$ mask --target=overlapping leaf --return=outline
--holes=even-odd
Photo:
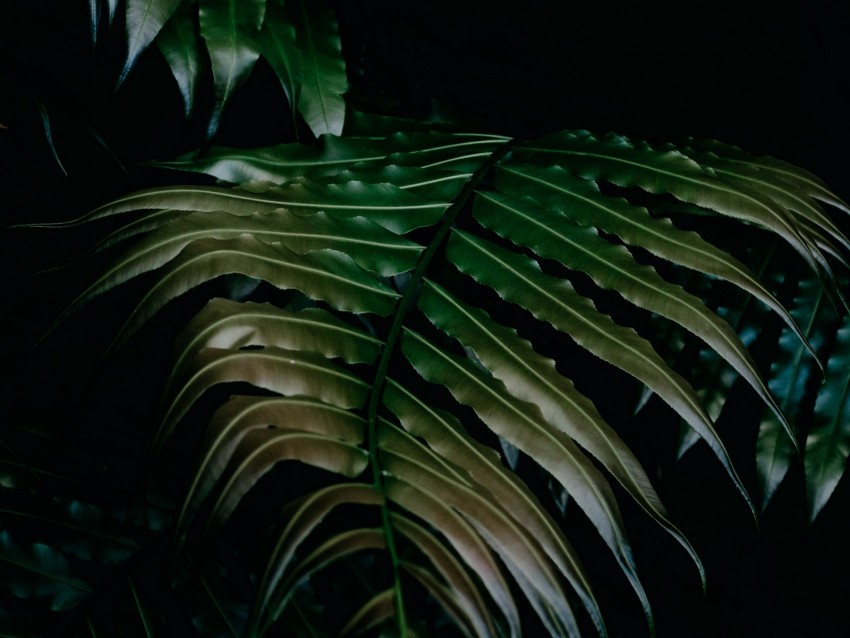
[[[155,271],[152,283],[117,338],[119,344],[173,298],[218,276],[237,272],[298,294],[288,307],[214,299],[188,326],[177,342],[176,357],[152,451],[166,445],[199,400],[215,387],[239,381],[257,389],[257,396],[241,394],[223,402],[205,427],[179,519],[175,549],[183,549],[194,528],[209,538],[226,530],[232,514],[269,473],[285,475],[293,459],[324,470],[322,485],[294,490],[296,497],[263,497],[284,511],[262,571],[248,632],[262,633],[272,628],[311,580],[363,556],[383,555],[388,569],[374,573],[342,631],[378,626],[392,618],[403,633],[410,629],[406,593],[413,583],[427,591],[467,635],[519,635],[524,625],[509,581],[518,585],[542,627],[553,635],[575,635],[588,621],[603,636],[606,627],[587,572],[562,526],[486,441],[492,436],[509,443],[558,481],[595,527],[639,597],[652,628],[651,604],[640,581],[610,476],[701,565],[691,546],[670,519],[643,467],[589,398],[580,394],[537,334],[561,333],[611,367],[620,368],[659,395],[707,442],[745,499],[750,499],[696,390],[654,349],[652,341],[597,308],[595,288],[573,288],[563,271],[586,273],[599,289],[618,292],[622,304],[639,308],[704,340],[725,364],[742,375],[779,419],[784,418],[739,334],[703,302],[634,256],[637,248],[694,274],[725,279],[781,317],[798,357],[809,357],[806,304],[786,312],[766,283],[725,251],[662,217],[670,202],[653,211],[653,195],[669,193],[706,215],[720,215],[766,227],[790,244],[821,276],[830,271],[825,254],[842,253],[848,244],[819,202],[842,206],[806,174],[762,161],[757,167],[734,150],[724,159],[721,146],[654,149],[622,138],[567,133],[526,145],[491,136],[410,133],[381,138],[322,137],[314,146],[287,145],[243,151],[214,148],[203,158],[172,161],[170,167],[207,172],[240,188],[182,187],[148,189],[103,206],[82,221],[145,210],[101,242],[100,249],[135,240],[112,267],[80,296],[81,303],[144,272]],[[846,456],[841,416],[847,405],[839,377],[820,404],[819,413],[840,416],[823,422],[812,442],[810,475],[821,503]],[[598,186],[602,182],[649,192],[639,206]],[[298,85],[289,58],[278,57],[276,71],[295,94]],[[334,513],[348,508],[359,512],[347,528]],[[845,364],[839,353],[831,358],[831,369]],[[581,607],[570,606],[571,588]],[[534,318],[516,320],[518,309]]]

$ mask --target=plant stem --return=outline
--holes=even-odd
[[[406,319],[417,298],[422,281],[435,256],[443,246],[458,217],[466,207],[475,190],[487,174],[514,146],[515,140],[510,140],[493,152],[489,158],[476,171],[444,214],[440,224],[428,246],[421,256],[406,288],[397,306],[374,378],[368,410],[368,444],[374,487],[386,496],[378,458],[379,454],[377,433],[378,425],[377,419],[390,362],[395,352],[399,337]],[[400,579],[398,556],[387,502],[385,497],[382,507],[382,522],[387,548],[391,558],[395,590],[394,598],[399,637],[407,638],[407,624]]]

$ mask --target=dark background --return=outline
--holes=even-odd
[[[850,198],[850,121],[850,7],[849,3],[575,2],[528,0],[518,2],[361,0],[335,3],[352,85],[350,96],[354,105],[400,116],[457,120],[464,128],[531,137],[566,127],[615,132],[656,141],[678,141],[688,136],[719,139],[757,153],[774,155],[814,171],[845,199]],[[2,372],[16,381],[5,383],[2,401],[8,406],[21,397],[44,396],[26,380],[47,356],[31,350],[31,343],[74,290],[60,288],[30,273],[81,251],[91,243],[84,235],[53,237],[4,227],[15,222],[68,220],[125,191],[174,177],[138,163],[191,150],[201,144],[202,118],[186,124],[177,90],[157,50],[149,50],[120,91],[111,90],[122,56],[118,33],[103,38],[94,53],[87,38],[87,2],[15,2],[0,24],[0,178],[2,225]],[[654,541],[659,531],[633,516],[637,558],[659,616],[659,636],[804,636],[826,638],[850,636],[849,490],[846,479],[811,530],[804,521],[802,485],[792,474],[757,530],[711,458],[698,452],[664,479],[665,501],[694,542],[708,569],[709,589],[705,597],[695,592],[694,576],[676,547]],[[262,62],[225,114],[216,143],[253,146],[287,140],[289,116],[269,68]],[[597,584],[604,609],[616,608],[610,623],[624,636],[645,635],[637,603],[619,580]],[[48,107],[54,144],[68,175],[62,174],[47,145],[34,94]],[[79,323],[81,348],[93,337]]]

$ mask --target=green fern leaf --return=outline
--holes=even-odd
[[[805,454],[805,466],[810,522],[814,521],[825,505],[845,471],[850,450],[850,320],[846,316],[838,332],[835,349],[828,361],[825,382],[818,395],[814,410],[814,423],[807,436]]]

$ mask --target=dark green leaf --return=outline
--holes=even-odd
[[[200,35],[204,39],[211,60],[215,95],[215,104],[207,128],[207,139],[212,138],[218,129],[223,110],[229,101],[234,91],[246,81],[259,55],[259,46],[256,39],[264,18],[265,6],[264,0],[199,0]]]
[[[197,6],[191,2],[183,1],[162,29],[156,41],[159,48],[168,63],[183,98],[185,117],[189,120],[194,109],[197,86],[201,73],[199,54],[200,42],[195,19]]]
[[[127,59],[118,79],[117,86],[122,84],[135,64],[138,57],[154,39],[180,4],[180,0],[127,0],[126,5]]]
[[[342,133],[345,116],[345,104],[342,95],[348,88],[344,62],[340,52],[340,41],[333,12],[317,9],[318,3],[305,0],[291,0],[296,18],[296,42],[299,53],[300,81],[295,91],[297,107],[316,137],[325,134],[338,135]]]
[[[59,551],[45,544],[37,543],[19,545],[12,538],[8,531],[0,531],[0,564],[5,574],[0,580],[0,586],[19,598],[28,599],[47,599],[52,611],[66,611],[74,608],[92,593],[91,588],[74,573],[67,560]]]

